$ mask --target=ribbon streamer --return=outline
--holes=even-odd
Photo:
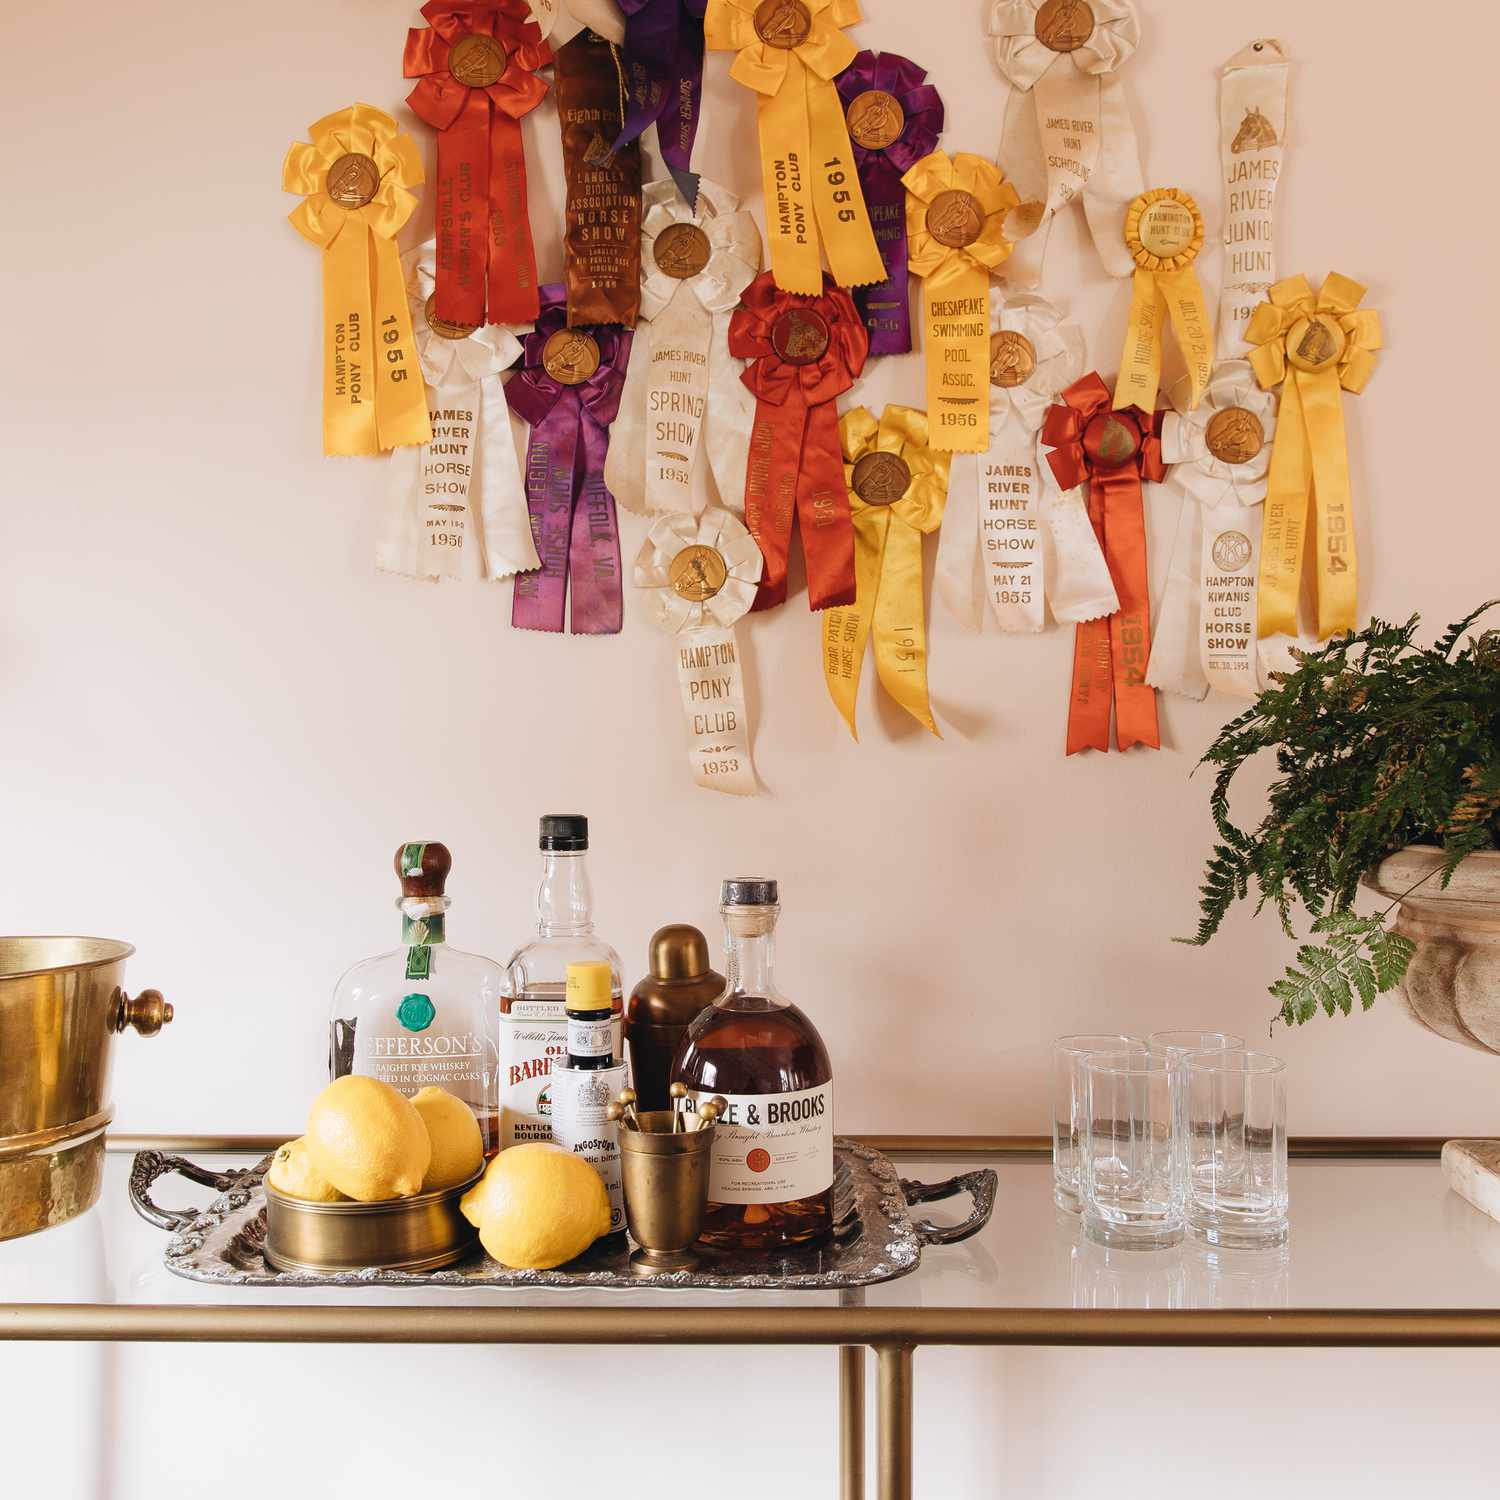
[[[553,58],[525,0],[429,0],[420,10],[430,26],[410,29],[404,54],[404,76],[419,79],[405,101],[417,116],[439,132],[435,189],[437,260],[437,316],[457,324],[531,323],[538,315],[538,281],[527,207],[526,166],[520,119],[544,98],[547,86],[534,75]]]
[[[1022,198],[1007,232],[1021,243],[1005,274],[1013,287],[1031,289],[1039,285],[1052,220],[1068,203],[1080,198],[1095,246],[1109,275],[1128,277],[1135,267],[1118,236],[1126,205],[1145,188],[1128,100],[1115,71],[1136,51],[1140,25],[1133,0],[995,0],[988,20],[998,65],[1011,87],[1006,106],[1000,154]]]
[[[1259,636],[1294,635],[1307,529],[1311,518],[1315,562],[1317,639],[1356,628],[1357,573],[1351,490],[1341,391],[1362,392],[1374,370],[1383,339],[1379,312],[1360,308],[1366,287],[1334,272],[1315,295],[1304,275],[1278,281],[1252,315],[1246,337],[1253,347],[1250,361],[1262,389],[1282,387],[1281,411],[1268,477],[1259,601]]]
[[[729,316],[760,267],[761,240],[752,215],[738,209],[737,197],[714,182],[701,178],[696,208],[688,208],[669,179],[645,187],[640,273],[641,315],[649,330],[634,340],[621,409],[613,427],[605,479],[618,502],[636,512],[695,511],[703,508],[691,482],[705,429],[737,418],[737,393],[744,394],[738,371],[730,372],[728,390],[713,378],[717,352],[727,344]],[[744,455],[741,447],[739,484],[743,485]]]
[[[927,71],[901,54],[862,50],[835,83],[843,102],[857,173],[887,274],[884,281],[855,289],[853,295],[868,332],[871,355],[907,353],[912,349],[908,291],[908,252],[902,174],[935,149],[944,123],[944,105],[935,87],[925,82]]]
[[[323,446],[327,456],[367,455],[404,445],[426,443],[431,437],[395,236],[415,208],[416,198],[407,189],[424,181],[420,157],[411,138],[399,132],[393,117],[366,104],[358,104],[318,119],[309,129],[310,143],[294,142],[283,161],[283,188],[305,196],[288,217],[299,233],[323,250]]]
[[[435,242],[431,241],[403,258],[416,347],[426,385],[433,442],[395,452],[388,477],[385,517],[376,557],[380,570],[426,579],[461,576],[470,513],[477,527],[483,577],[494,580],[539,567],[501,375],[521,355],[522,347],[514,332],[492,325],[476,328],[429,320],[427,311],[435,294]]]
[[[940,737],[928,696],[922,539],[941,525],[948,488],[951,454],[930,447],[926,414],[904,406],[887,405],[879,421],[863,406],[846,411],[839,424],[855,542],[857,597],[851,605],[830,608],[823,617],[824,676],[831,698],[857,741],[856,704],[864,654],[873,633],[876,674],[894,701],[933,734]]]
[[[787,591],[787,567],[794,514],[800,523],[811,610],[855,602],[856,593],[853,538],[834,399],[849,389],[865,365],[868,338],[849,294],[826,278],[821,296],[805,297],[778,290],[770,271],[750,282],[730,320],[729,354],[748,361],[741,380],[757,399],[748,445],[744,496],[745,522],[765,558],[765,566],[753,609],[762,610],[784,603]]]
[[[571,597],[569,629],[574,634],[618,634],[622,621],[619,536],[615,504],[603,476],[611,425],[619,405],[632,334],[609,326],[569,328],[565,325],[565,293],[560,283],[543,287],[537,327],[523,341],[523,365],[505,387],[509,407],[531,426],[524,477],[532,532],[541,568],[516,575],[511,623],[517,628],[561,632],[566,598]]]
[[[902,178],[908,193],[906,208],[911,270],[923,279],[928,419],[933,446],[949,451],[982,452],[989,447],[989,343],[988,298],[990,275],[1011,253],[1013,246],[1004,234],[1005,214],[1019,199],[999,168],[976,155],[961,152],[951,159],[940,149],[919,160]]]
[[[638,588],[648,589],[647,612],[652,623],[675,638],[679,684],[689,739],[688,754],[698,786],[739,795],[756,794],[739,645],[734,626],[752,605],[762,567],[761,554],[743,524],[723,510],[708,508],[698,517],[668,512],[654,521],[635,561],[633,580]]]
[[[1108,562],[1121,608],[1113,615],[1077,625],[1066,753],[1087,749],[1108,750],[1111,701],[1113,700],[1116,748],[1123,751],[1138,744],[1160,748],[1156,695],[1144,678],[1150,654],[1150,620],[1142,480],[1161,481],[1166,475],[1160,442],[1161,415],[1130,408],[1112,410],[1109,388],[1097,373],[1089,373],[1068,387],[1044,419],[1041,441],[1053,450],[1046,455],[1059,487],[1066,491],[1087,484],[1089,517]]]
[[[650,124],[656,123],[658,144],[665,166],[689,208],[696,206],[700,178],[691,169],[691,159],[702,103],[702,74],[705,46],[703,20],[708,0],[618,0],[625,19],[623,54],[628,103],[623,126],[612,145],[615,152],[639,139]]]
[[[852,62],[858,50],[840,28],[862,20],[858,0],[710,0],[704,23],[708,48],[737,51],[730,76],[757,93],[760,147],[771,267],[778,287],[788,292],[817,296],[823,284],[819,255],[820,235],[835,282],[843,288],[882,281],[887,274],[861,191],[843,111],[832,79]]]

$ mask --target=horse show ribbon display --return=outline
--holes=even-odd
[[[1160,441],[1161,414],[1113,407],[1110,390],[1098,373],[1089,373],[1068,387],[1044,419],[1041,441],[1051,449],[1046,458],[1062,491],[1088,485],[1088,515],[1101,543],[1120,600],[1117,613],[1077,624],[1067,737],[1067,754],[1086,749],[1108,750],[1112,699],[1116,748],[1123,751],[1137,745],[1160,748],[1156,693],[1145,681],[1150,651],[1150,616],[1142,480],[1161,481],[1166,475]]]
[[[1003,231],[1006,212],[1018,202],[1016,192],[997,166],[976,155],[961,152],[952,158],[939,149],[918,160],[904,175],[910,267],[922,280],[928,425],[933,446],[947,451],[982,452],[989,447],[989,275],[1009,256],[1013,248]]]
[[[1316,631],[1318,640],[1355,628],[1357,580],[1355,541],[1342,392],[1361,393],[1373,373],[1383,337],[1379,312],[1360,307],[1366,288],[1334,272],[1316,293],[1301,275],[1278,281],[1252,315],[1246,337],[1252,348],[1250,362],[1262,388],[1282,387],[1280,414],[1269,467],[1258,605],[1260,636],[1295,635],[1298,597],[1308,528],[1311,523],[1316,582]]]
[[[886,270],[886,280],[857,288],[853,294],[869,335],[871,355],[908,353],[912,349],[908,289],[908,250],[902,174],[935,149],[944,123],[944,102],[922,68],[901,54],[861,51],[835,81],[844,109],[860,184]]]
[[[901,405],[887,405],[879,421],[863,406],[848,410],[839,423],[855,543],[857,598],[850,604],[830,608],[823,616],[823,665],[829,694],[857,741],[856,704],[866,647],[872,636],[877,677],[894,700],[933,735],[941,737],[930,708],[927,680],[922,538],[940,526],[947,497],[951,455],[930,446],[926,414]]]
[[[365,455],[431,440],[431,432],[395,236],[414,210],[416,199],[408,189],[423,183],[421,159],[415,145],[388,114],[362,103],[318,119],[309,129],[310,142],[293,142],[283,162],[283,188],[304,197],[288,217],[294,228],[323,251],[323,449],[330,456]]]
[[[703,508],[693,491],[692,478],[705,427],[735,418],[734,405],[710,386],[716,346],[727,345],[729,318],[742,292],[760,270],[761,240],[752,214],[739,210],[737,197],[714,182],[700,178],[696,207],[688,207],[669,178],[645,187],[640,270],[641,317],[647,324],[634,341],[622,405],[613,430],[606,470],[607,485],[620,503],[637,512],[691,511]]]
[[[623,61],[628,102],[623,126],[611,146],[616,151],[638,140],[649,125],[656,123],[658,144],[665,166],[688,206],[696,206],[699,176],[691,170],[691,159],[702,103],[702,77],[704,54],[704,17],[707,0],[618,0],[624,16]]]
[[[633,328],[640,303],[641,148],[637,141],[611,148],[626,119],[620,48],[586,27],[556,50],[554,77],[566,181],[564,244],[568,323],[575,326],[616,323]]]
[[[419,79],[405,101],[418,117],[438,131],[435,206],[437,253],[437,315],[459,324],[532,323],[538,314],[538,281],[527,206],[526,166],[520,119],[543,99],[547,87],[535,74],[553,58],[525,0],[429,0],[420,11],[430,26],[409,30],[403,65],[404,76]]]
[[[1213,336],[1203,291],[1193,265],[1204,243],[1204,222],[1194,199],[1176,188],[1152,189],[1134,199],[1126,214],[1124,238],[1136,266],[1132,299],[1115,395],[1115,406],[1154,413],[1161,379],[1163,326],[1169,317],[1187,366],[1190,383],[1188,405],[1195,408],[1206,389],[1213,366]]]
[[[737,51],[730,76],[756,93],[770,263],[777,286],[788,292],[817,296],[823,285],[819,248],[821,238],[835,282],[844,288],[883,281],[887,275],[861,191],[842,105],[832,80],[850,64],[859,50],[841,29],[862,20],[858,0],[709,0],[704,33],[709,49]]]
[[[652,624],[675,637],[679,686],[689,738],[688,753],[698,786],[739,795],[756,794],[739,645],[734,625],[751,608],[763,565],[760,551],[740,520],[721,509],[711,506],[695,517],[681,512],[663,514],[653,522],[636,559],[632,578],[636,586],[651,591],[646,605]]]
[[[1000,155],[1022,198],[1010,225],[1011,238],[1020,242],[1005,276],[1017,288],[1035,288],[1040,282],[1051,221],[1068,203],[1080,198],[1099,257],[1109,274],[1125,278],[1135,266],[1121,242],[1118,230],[1127,206],[1145,187],[1128,101],[1116,73],[1139,45],[1139,22],[1133,0],[995,0],[988,20],[998,65],[1011,87],[1006,106]]]
[[[432,442],[395,451],[388,474],[385,513],[375,559],[380,570],[425,579],[462,577],[471,514],[478,534],[481,576],[494,580],[539,567],[501,375],[520,355],[523,347],[513,332],[495,325],[456,325],[438,318],[434,310],[436,242],[431,241],[402,258],[417,352],[426,386]]]
[[[1002,631],[1038,632],[1045,623],[1044,598],[1059,621],[1075,622],[1115,612],[1118,599],[1080,490],[1059,491],[1039,459],[1038,434],[1049,407],[1084,370],[1084,339],[1080,329],[1043,298],[1023,293],[1007,299],[999,287],[990,287],[990,445],[986,454],[955,457],[945,518],[940,534],[935,578],[937,590],[952,614],[970,629],[981,630],[987,604]]]
[[[760,611],[781,604],[786,599],[788,558],[794,515],[799,518],[811,610],[853,603],[856,596],[854,547],[835,400],[850,388],[866,363],[867,335],[849,293],[826,278],[821,296],[802,296],[779,290],[771,272],[763,272],[745,290],[730,322],[728,345],[731,355],[747,361],[741,380],[757,399],[748,447],[744,493],[745,523],[763,554],[765,566],[753,608]]]
[[[1183,492],[1165,590],[1158,612],[1147,675],[1149,685],[1200,700],[1210,687],[1244,698],[1254,698],[1260,688],[1255,618],[1262,507],[1276,423],[1275,395],[1260,389],[1247,362],[1230,360],[1217,366],[1202,405],[1188,410],[1183,393],[1174,388],[1178,409],[1163,414],[1162,451],[1172,485]]]
[[[569,627],[573,634],[618,633],[622,620],[619,536],[615,504],[603,476],[611,426],[618,408],[633,334],[611,326],[567,327],[563,286],[543,286],[538,324],[523,340],[523,364],[505,387],[509,407],[531,426],[525,469],[525,488],[532,532],[541,568],[516,575],[511,623],[518,628],[558,632],[563,630],[565,602],[571,595]]]

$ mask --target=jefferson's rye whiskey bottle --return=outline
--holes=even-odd
[[[677,1053],[671,1076],[688,1087],[688,1107],[693,1110],[716,1094],[729,1103],[715,1129],[703,1240],[727,1249],[770,1250],[815,1240],[832,1230],[833,1134],[831,1065],[820,1035],[801,1010],[778,992],[773,978],[774,928],[779,912],[777,883],[762,878],[734,878],[723,882],[721,904],[726,933],[726,989],[690,1026]]]

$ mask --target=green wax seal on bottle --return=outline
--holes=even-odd
[[[403,997],[396,1009],[396,1018],[401,1026],[411,1032],[420,1032],[430,1026],[435,1017],[435,1007],[429,997],[422,993],[412,993]]]

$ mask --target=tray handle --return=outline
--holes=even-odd
[[[972,1200],[972,1208],[967,1218],[952,1226],[940,1226],[926,1219],[916,1222],[913,1227],[925,1244],[955,1244],[974,1236],[988,1223],[993,1210],[999,1178],[993,1169],[986,1168],[957,1175],[937,1184],[928,1184],[902,1179],[900,1184],[908,1205],[939,1201],[966,1192]]]
[[[243,1172],[220,1173],[201,1167],[185,1158],[152,1150],[144,1150],[137,1153],[133,1161],[128,1188],[130,1200],[137,1214],[148,1222],[162,1229],[175,1232],[193,1222],[200,1212],[194,1209],[176,1210],[162,1207],[153,1201],[149,1191],[153,1183],[161,1177],[174,1173],[220,1192],[227,1191],[244,1176]]]

